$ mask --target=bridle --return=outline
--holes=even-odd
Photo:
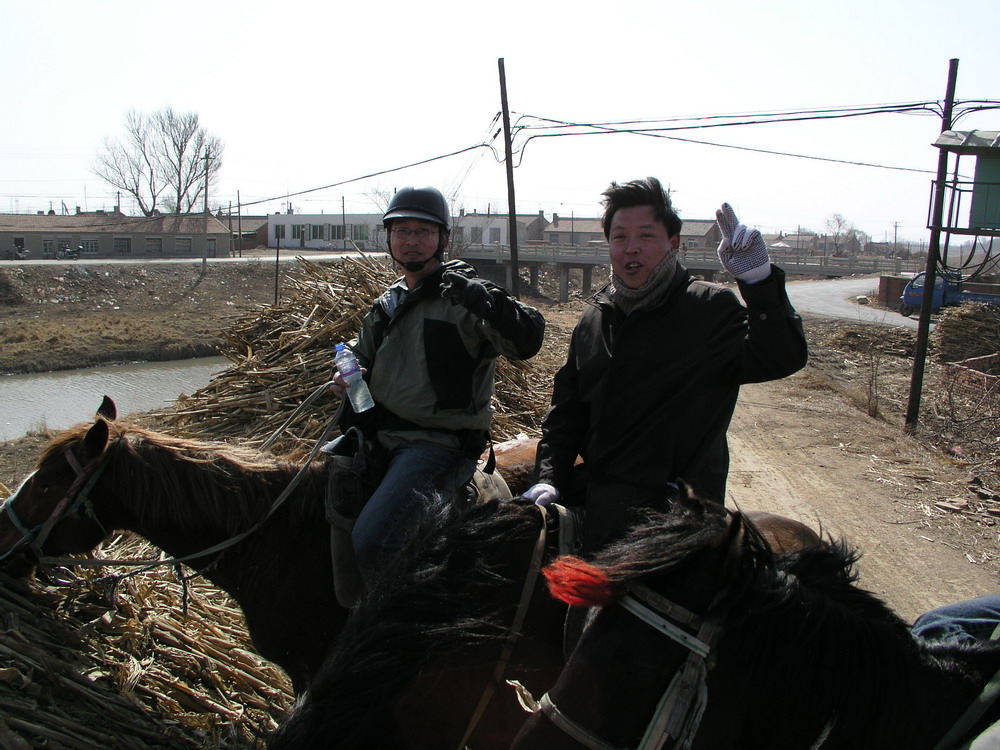
[[[143,570],[165,565],[175,565],[218,553],[240,542],[255,532],[271,517],[293,492],[306,474],[313,460],[321,450],[340,415],[343,405],[343,401],[329,422],[302,466],[290,482],[274,501],[266,514],[249,528],[211,547],[180,557],[138,560],[60,558],[49,558],[42,554],[41,547],[55,525],[66,516],[79,518],[79,508],[84,505],[89,516],[98,523],[89,496],[108,463],[111,454],[106,450],[83,466],[69,447],[64,452],[64,456],[76,473],[76,477],[63,498],[55,507],[47,520],[29,530],[14,511],[13,502],[36,472],[32,472],[0,506],[0,514],[6,514],[22,534],[22,538],[0,557],[0,563],[26,544],[30,545],[41,563],[74,565],[88,567],[100,567],[112,565],[143,566]],[[321,396],[331,383],[327,382],[315,389],[310,395],[261,446],[261,451],[270,446],[295,418]]]
[[[90,498],[90,494],[108,464],[107,452],[83,465],[69,447],[64,452],[64,456],[77,475],[64,495],[44,521],[30,528],[21,520],[14,507],[14,502],[22,490],[38,471],[31,472],[11,495],[5,499],[0,509],[0,514],[6,515],[23,536],[6,552],[0,556],[0,563],[7,558],[26,545],[40,558],[42,558],[42,546],[49,536],[55,525],[65,517],[80,519],[80,508],[84,509],[88,516],[96,520]]]
[[[659,750],[672,741],[671,747],[679,750],[690,748],[697,733],[707,702],[706,674],[712,665],[711,653],[722,633],[720,618],[704,618],[669,600],[643,584],[633,584],[626,595],[617,602],[625,610],[665,635],[688,650],[688,656],[669,684],[658,703],[644,735],[635,750]],[[558,727],[578,742],[591,750],[627,750],[606,741],[561,711],[547,692],[532,709],[541,712]]]

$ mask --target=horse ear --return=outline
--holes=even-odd
[[[115,402],[108,396],[104,394],[102,402],[96,413],[99,416],[112,421],[116,420],[117,416],[117,408]]]
[[[98,456],[104,451],[107,446],[109,438],[109,427],[107,422],[103,419],[98,419],[95,423],[88,431],[82,443],[85,454],[82,460],[89,460]]]

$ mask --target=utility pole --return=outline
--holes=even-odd
[[[204,209],[204,221],[203,225],[204,231],[202,272],[204,273],[207,269],[208,235],[209,212],[208,201],[209,178],[210,160],[211,162],[210,149],[207,149],[204,157],[205,161]]]
[[[511,293],[515,298],[519,298],[519,285],[520,281],[516,224],[515,194],[513,178],[512,151],[510,128],[510,121],[507,98],[504,58],[498,58],[505,147],[505,158],[508,194],[508,217],[512,280],[511,285]]]
[[[239,257],[242,257],[242,206],[240,196],[240,192],[238,189],[237,194],[237,209],[238,213],[237,217],[238,229],[238,239],[237,244]]]
[[[948,164],[948,152],[942,148],[939,155],[932,210],[931,230],[925,270],[924,291],[918,325],[908,403],[904,427],[905,434],[914,434],[917,426],[929,335],[929,330],[938,259],[940,252],[940,242]],[[953,57],[950,61],[941,132],[951,130],[953,109],[959,59]]]

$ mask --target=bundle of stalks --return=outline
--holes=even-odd
[[[0,747],[15,749],[38,747],[115,750],[206,748],[243,748],[261,745],[293,701],[290,686],[282,672],[253,653],[240,610],[217,589],[198,578],[182,583],[168,566],[124,578],[121,567],[58,569],[58,575],[23,582],[0,577],[0,612],[5,620],[0,636]],[[103,545],[95,555],[107,558],[150,559],[160,553],[145,542],[127,534]]]
[[[357,335],[364,313],[396,275],[383,260],[364,257],[323,266],[298,258],[300,273],[289,278],[283,290],[284,300],[237,321],[225,334],[229,346],[223,353],[233,364],[196,393],[182,398],[172,410],[157,415],[175,430],[192,437],[238,440],[249,445],[260,445],[282,425],[312,392],[332,377],[332,349],[338,341],[349,341]],[[497,364],[497,381],[492,434],[495,441],[503,441],[521,434],[536,435],[547,405],[552,369],[499,357]],[[310,409],[295,418],[274,445],[274,451],[298,457],[309,452],[339,403],[332,394],[320,397]]]
[[[944,309],[932,332],[932,339],[939,362],[954,362],[997,353],[1000,349],[1000,307],[981,303],[966,303],[961,305]]]

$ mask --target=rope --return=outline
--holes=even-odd
[[[544,506],[534,506],[540,511],[542,519],[541,528],[535,546],[522,590],[516,613],[503,651],[492,676],[471,718],[465,733],[458,745],[458,750],[463,750],[482,716],[495,691],[512,656],[514,646],[519,637],[542,565],[547,535],[547,514]]]
[[[39,563],[62,565],[75,565],[85,567],[98,567],[110,565],[143,566],[140,570],[134,571],[131,576],[162,565],[174,565],[220,552],[240,542],[260,528],[278,509],[293,492],[309,469],[313,460],[320,451],[340,417],[343,407],[343,402],[327,424],[305,462],[287,486],[274,501],[265,516],[248,529],[226,540],[201,551],[180,557],[141,560],[60,558],[41,557]],[[330,383],[324,383],[312,393],[264,444],[262,448],[270,445],[305,406],[314,402]]]

